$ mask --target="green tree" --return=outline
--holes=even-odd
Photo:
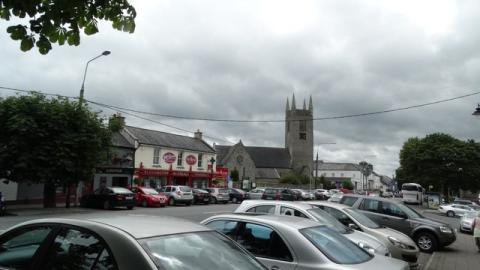
[[[439,133],[435,133],[426,136],[425,138],[409,138],[404,144],[400,152],[400,166],[396,171],[396,177],[399,183],[414,182],[421,184],[424,187],[433,186],[435,190],[442,192],[445,196],[450,196],[452,190],[458,193],[459,189],[475,191],[480,188],[480,145],[473,140],[463,141],[455,138],[447,134]]]
[[[352,181],[346,180],[342,182],[342,187],[349,190],[353,190],[353,186],[351,182]]]
[[[230,177],[233,182],[238,182],[239,180],[239,173],[237,169],[233,169],[230,173]]]
[[[79,180],[92,179],[94,168],[106,158],[111,139],[111,133],[107,126],[97,113],[92,112],[85,106],[79,106],[78,102],[72,102],[65,98],[48,98],[39,94],[31,94],[31,95],[0,98],[0,153],[0,176],[18,182],[44,183],[44,207],[55,207],[55,191],[57,187],[65,187],[69,198],[70,186],[76,186]]]
[[[309,183],[309,179],[307,178],[303,175],[298,173],[292,172],[289,173],[281,177],[280,182],[281,183],[285,184],[298,185],[304,185]]]
[[[56,43],[60,45],[68,44],[78,46],[80,42],[80,31],[82,30],[87,35],[91,35],[98,32],[98,21],[101,20],[111,21],[114,29],[123,31],[133,33],[135,29],[135,22],[136,12],[133,6],[130,5],[127,0],[91,0],[87,1],[77,0],[28,0],[23,1],[13,0],[0,0],[0,18],[4,19],[8,21],[13,17],[24,19],[28,16],[28,25],[24,24],[13,25],[8,27],[7,31],[10,35],[11,39],[20,41],[20,50],[27,51],[36,46],[41,54],[47,54],[52,48],[52,43]]]

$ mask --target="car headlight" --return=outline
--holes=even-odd
[[[403,243],[397,239],[393,237],[389,236],[388,239],[393,245],[402,249],[409,249],[409,246]]]
[[[451,233],[449,234],[453,233],[453,231],[450,227],[442,225],[443,226],[439,226],[441,227],[439,228],[442,233]]]
[[[370,246],[367,244],[363,242],[358,242],[358,246],[363,249],[367,251],[369,253],[373,255],[375,254],[375,249]]]

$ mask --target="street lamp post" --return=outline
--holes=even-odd
[[[85,67],[82,84],[79,97],[79,102],[80,106],[82,105],[84,98],[84,85],[87,73],[89,63],[103,56],[106,56],[110,54],[112,52],[108,51],[104,51],[99,55],[93,58],[88,61]]]
[[[216,161],[214,157],[213,157],[209,160],[211,164],[211,173],[209,186],[211,187],[212,186],[213,178],[213,172],[214,172],[213,168],[215,161]]]

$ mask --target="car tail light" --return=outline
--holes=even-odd
[[[116,197],[118,200],[123,200],[124,198],[125,197],[121,194],[117,194]]]

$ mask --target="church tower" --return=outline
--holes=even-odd
[[[287,97],[285,117],[286,120],[285,125],[285,146],[289,151],[291,158],[291,165],[294,170],[310,178],[312,176],[313,164],[313,145],[314,141],[313,134],[313,110],[312,97],[310,96],[308,107],[307,109],[305,100],[304,100],[302,109],[297,109],[296,106],[295,95],[293,94],[291,106]]]

